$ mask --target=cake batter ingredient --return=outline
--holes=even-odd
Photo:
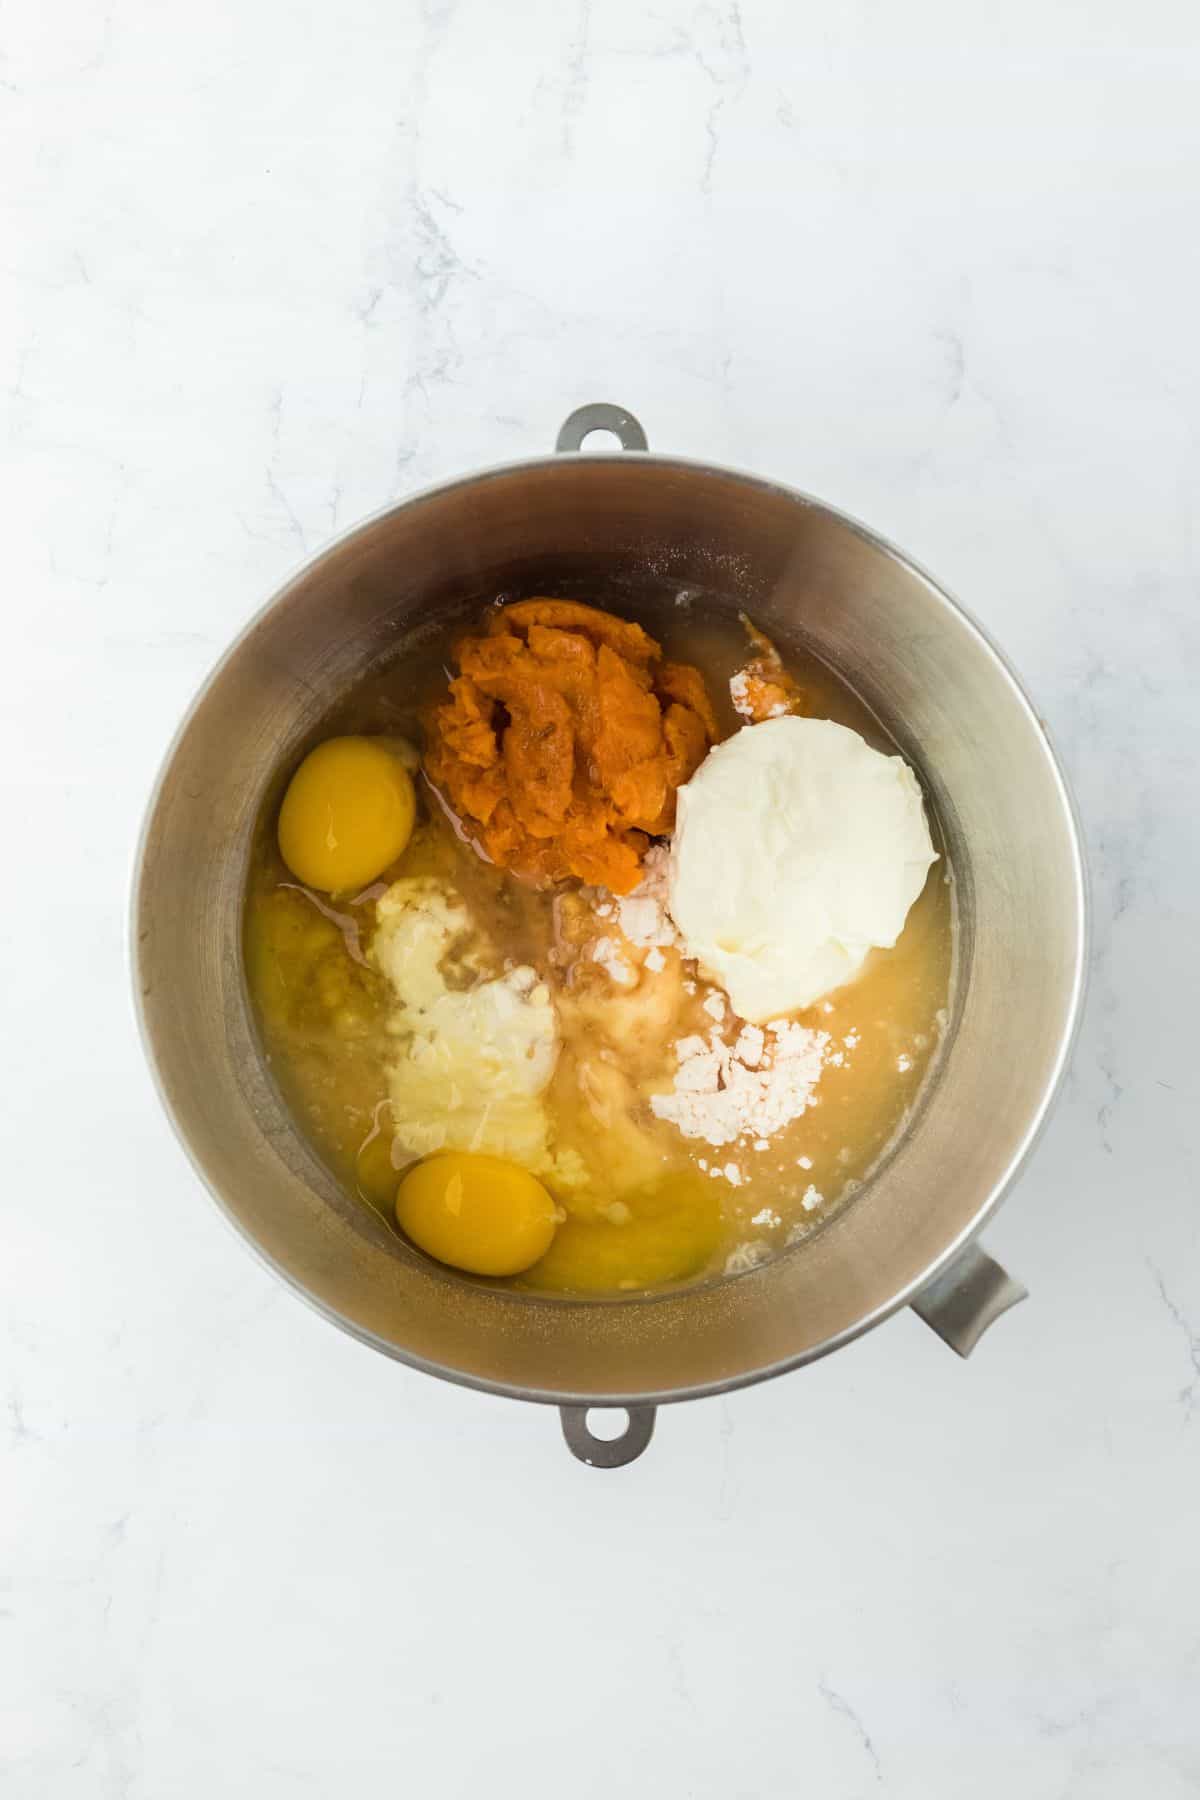
[[[753,1025],[744,1025],[732,1043],[715,1028],[706,1040],[697,1034],[683,1039],[676,1046],[678,1065],[671,1093],[652,1096],[650,1104],[655,1116],[672,1122],[685,1136],[717,1146],[757,1139],[756,1148],[805,1113],[813,1101],[829,1039],[828,1034],[785,1020],[768,1026],[766,1032]]]
[[[478,1275],[499,1277],[519,1274],[540,1260],[551,1246],[560,1216],[551,1196],[537,1179],[517,1164],[492,1156],[448,1152],[427,1158],[409,1171],[399,1185],[395,1208],[397,1222],[413,1243],[441,1262]]]
[[[729,680],[730,696],[736,711],[751,724],[790,714],[803,714],[809,710],[804,692],[785,667],[772,641],[754,626],[744,613],[739,616],[755,653]]]
[[[397,1052],[387,1071],[395,1152],[400,1162],[444,1149],[494,1153],[541,1171],[549,1162],[547,1113],[544,1098],[557,1062],[561,1042],[548,989],[529,965],[493,971],[494,955],[472,921],[465,904],[429,877],[399,879],[378,899],[371,959],[393,989],[396,1001],[386,1023]]]
[[[747,728],[713,751],[680,793],[670,869],[670,909],[688,950],[709,977],[724,987],[741,1018],[760,1023],[806,1006],[858,976],[872,947],[893,947],[935,857],[918,782],[903,758],[874,751],[859,734],[830,720],[786,716]]]
[[[453,651],[460,673],[451,681],[449,698],[430,713],[424,770],[471,840],[491,862],[541,886],[572,876],[624,895],[636,886],[649,838],[672,829],[677,788],[691,776],[718,735],[703,677],[690,665],[664,661],[658,644],[640,626],[578,602],[535,598],[499,608],[484,634],[462,638]]]
[[[641,948],[664,948],[678,945],[678,935],[668,910],[669,872],[670,865],[669,852],[665,845],[655,845],[650,848],[643,861],[639,883],[632,893],[614,901],[617,921],[624,936],[633,944]]]
[[[410,838],[415,818],[415,799],[412,780],[397,749],[384,739],[346,736],[329,739],[310,752],[293,775],[279,814],[278,841],[282,858],[298,881],[325,892],[345,891],[371,883],[401,855]]]

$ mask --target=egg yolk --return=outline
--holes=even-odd
[[[715,1252],[720,1232],[720,1200],[712,1185],[700,1178],[680,1173],[623,1196],[615,1218],[594,1219],[568,1218],[544,1258],[530,1276],[531,1284],[583,1292],[643,1289],[693,1276],[700,1272]]]
[[[412,779],[399,758],[380,741],[358,736],[344,736],[320,744],[302,761],[287,789],[279,815],[278,840],[283,861],[301,883],[323,891],[338,892],[369,884],[403,853],[411,835],[415,817],[415,797]]]
[[[550,1194],[536,1178],[517,1165],[489,1155],[447,1151],[434,1154],[411,1169],[400,1183],[395,1206],[397,1224],[417,1246],[438,1260],[465,1271],[486,1276],[507,1276],[522,1272],[541,1259],[552,1244],[559,1216]]]

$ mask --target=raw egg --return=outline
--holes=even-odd
[[[555,1203],[540,1182],[520,1166],[490,1155],[445,1151],[425,1159],[403,1177],[396,1198],[396,1222],[416,1245],[441,1262],[478,1275],[507,1276],[524,1271],[544,1256],[554,1237],[559,1217]]]
[[[413,781],[397,755],[378,741],[359,736],[343,736],[319,744],[300,764],[285,794],[278,821],[279,850],[290,871],[304,885],[332,893],[368,885],[402,854],[411,836],[416,812]]]

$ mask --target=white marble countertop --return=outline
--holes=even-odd
[[[987,7],[526,0],[346,0],[338,6],[15,0],[1,42],[5,700],[0,719],[5,905],[0,1300],[0,1789],[11,1800],[199,1800],[647,1794],[714,1800],[790,1795],[897,1800],[1192,1800],[1200,1787],[1200,1236],[1194,1144],[1198,984],[1195,694],[1200,675],[1196,502],[1200,463],[1200,30],[1191,0]],[[986,620],[1022,669],[1070,764],[1090,839],[1096,913],[1091,1002],[1070,1085],[1047,1140],[987,1241],[1033,1292],[962,1365],[909,1313],[806,1373],[662,1415],[651,1453],[618,1475],[575,1465],[550,1413],[456,1390],[391,1364],[331,1329],[257,1267],[202,1195],[152,1097],[133,1027],[123,946],[126,887],[143,800],[177,716],[217,652],[290,567],[355,518],[431,478],[548,446],[564,413],[590,398],[632,406],[659,447],[763,470],[828,498],[910,549]]]

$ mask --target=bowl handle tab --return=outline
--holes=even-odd
[[[653,1434],[656,1412],[655,1406],[634,1406],[624,1409],[627,1422],[625,1431],[615,1438],[604,1438],[594,1435],[588,1423],[590,1412],[610,1409],[565,1405],[560,1408],[563,1433],[568,1447],[577,1459],[594,1468],[614,1468],[623,1466],[638,1458],[647,1447]]]
[[[591,403],[578,408],[571,413],[560,428],[555,447],[558,452],[579,452],[586,436],[597,431],[609,432],[617,437],[624,451],[645,451],[649,448],[646,433],[637,418],[624,408],[609,403]]]
[[[970,1354],[985,1331],[1008,1309],[1028,1297],[1028,1290],[1006,1273],[978,1244],[970,1244],[958,1256],[910,1302],[915,1313],[964,1359]]]

